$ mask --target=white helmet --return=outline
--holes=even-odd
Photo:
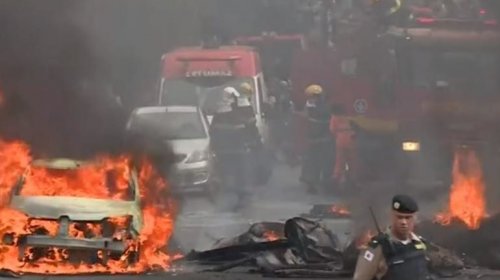
[[[240,97],[241,94],[233,87],[227,87],[224,89],[224,93],[225,93],[232,96],[233,97]]]
[[[223,95],[218,105],[218,112],[227,112],[232,110],[232,104],[234,104],[237,100],[237,99],[240,95],[240,93],[233,87],[225,87],[222,93]]]

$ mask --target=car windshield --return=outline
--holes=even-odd
[[[22,180],[19,180],[16,190],[17,195],[28,197],[35,196],[69,197],[90,198],[123,201],[129,201],[134,200],[134,187],[132,182],[129,178],[130,175],[128,171],[112,161],[105,161],[104,165],[87,163],[77,168],[57,168],[32,165],[22,176]]]
[[[499,68],[498,64],[499,60],[499,56],[495,54],[472,52],[442,52],[420,51],[414,51],[411,56],[412,60],[412,65],[411,69],[413,82],[418,86],[429,87],[435,86],[437,82],[444,82],[454,89],[458,92],[480,94],[493,94],[498,93],[499,88],[498,81]]]
[[[147,135],[153,135],[160,138],[168,140],[199,139],[207,137],[200,115],[196,112],[156,112],[152,113],[135,114],[132,118],[129,130],[136,132],[143,133]]]
[[[213,115],[219,109],[223,94],[224,87],[237,87],[245,82],[253,85],[252,78],[225,78],[211,77],[209,78],[183,79],[173,80],[165,80],[162,96],[163,104],[171,106],[200,106],[204,113],[208,115]]]

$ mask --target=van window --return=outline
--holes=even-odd
[[[241,84],[245,82],[253,84],[252,78],[243,78],[221,79],[203,78],[205,79],[173,79],[165,80],[162,95],[163,105],[172,106],[200,106],[204,113],[208,115],[212,115],[216,113],[218,109],[223,96],[223,91],[225,87],[235,87],[237,90]]]

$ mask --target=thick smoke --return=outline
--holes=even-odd
[[[176,45],[196,40],[198,33],[195,29],[196,22],[192,21],[198,10],[193,1],[115,1],[96,1],[54,0],[44,1],[28,0],[24,1],[4,0],[0,2],[0,84],[5,100],[1,110],[0,125],[0,135],[5,139],[21,139],[28,142],[38,156],[86,157],[100,152],[120,152],[123,148],[123,132],[128,114],[133,108],[142,104],[151,104],[156,90],[155,86],[159,73],[159,61],[162,53]]]

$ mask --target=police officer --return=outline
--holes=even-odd
[[[392,200],[392,218],[391,227],[385,232],[380,234],[372,239],[367,249],[361,252],[355,269],[354,280],[370,280],[374,279],[391,280],[424,280],[431,279],[426,256],[427,247],[424,240],[413,232],[415,220],[415,215],[418,210],[418,205],[414,199],[406,195],[395,195]]]
[[[317,184],[325,184],[331,181],[332,165],[332,152],[334,148],[332,138],[329,129],[329,123],[331,114],[331,110],[326,99],[326,97],[321,86],[313,84],[306,88],[306,93],[308,97],[306,105],[307,129],[306,142],[307,140],[307,148],[302,167],[302,172],[300,180],[309,186],[309,192],[315,192]]]

